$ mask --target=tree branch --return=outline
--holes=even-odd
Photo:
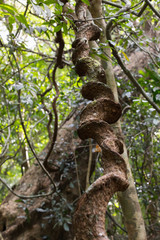
[[[106,211],[106,215],[111,219],[113,223],[117,226],[123,231],[126,233],[128,232],[118,224],[108,211]]]
[[[122,61],[115,46],[113,45],[110,33],[113,23],[113,19],[111,19],[108,23],[106,27],[106,36],[110,46],[112,50],[112,52],[118,63],[124,72],[137,89],[143,96],[152,106],[158,113],[160,113],[160,109],[147,94],[137,81],[131,73],[126,67]]]
[[[44,97],[47,93],[51,91],[53,87],[53,84],[50,78],[50,76],[49,72],[51,67],[53,63],[52,61],[47,70],[47,76],[50,82],[50,86],[42,93],[40,94],[41,98],[41,101],[43,105],[43,109],[48,113],[49,119],[48,123],[47,124],[47,129],[49,137],[50,140],[52,136],[52,135],[50,127],[51,123],[53,119],[53,116],[51,111],[47,109],[47,108],[44,102]]]
[[[109,1],[103,0],[102,3],[104,3],[118,8],[122,8],[122,6],[120,5]]]
[[[156,15],[157,16],[160,18],[160,14],[159,13],[153,6],[150,2],[149,0],[145,0],[145,1],[152,10]]]
[[[55,79],[55,75],[57,68],[62,66],[62,60],[64,45],[64,41],[63,39],[61,29],[57,34],[56,42],[59,43],[59,47],[58,50],[56,63],[54,68],[52,72],[52,82],[54,86],[56,91],[56,95],[53,100],[52,105],[52,106],[54,113],[55,118],[54,127],[54,133],[53,133],[51,145],[47,154],[44,160],[44,166],[50,170],[52,171],[56,169],[53,169],[48,166],[48,158],[49,158],[55,144],[57,138],[58,128],[58,115],[56,107],[56,102],[58,98],[59,94],[59,91],[58,86]]]
[[[22,24],[20,22],[19,28],[18,28],[16,33],[15,34],[14,38],[16,38],[18,34],[22,28]],[[29,5],[29,1],[27,1],[26,7],[23,15],[26,16],[26,14],[28,10]]]
[[[20,72],[27,67],[32,64],[37,62],[42,61],[46,59],[47,59],[47,57],[43,57],[45,58],[38,59],[30,62],[21,68],[19,68],[19,70]],[[17,71],[13,71],[15,72],[9,76],[4,82],[0,83],[1,87],[2,86],[11,78],[18,73],[18,69]]]
[[[35,198],[44,197],[51,195],[55,192],[55,189],[48,193],[44,194],[31,195],[27,196],[18,194],[12,190],[12,188],[8,186],[8,185],[0,176],[0,182],[2,182],[7,188],[10,192],[19,198],[26,199],[31,199]]]
[[[3,148],[0,155],[0,159],[2,159],[5,155],[7,152],[9,146],[9,142],[11,133],[11,129],[10,128],[11,124],[9,124],[9,119],[10,117],[8,109],[8,104],[6,100],[5,93],[5,91],[4,93],[4,99],[7,110],[8,120],[8,128],[7,126],[8,130],[8,135]],[[2,90],[4,91],[4,89]]]
[[[57,193],[57,189],[55,184],[52,178],[48,172],[40,161],[36,153],[31,144],[27,134],[25,126],[23,120],[21,112],[21,99],[20,94],[21,96],[21,90],[16,91],[18,92],[18,110],[20,118],[20,120],[24,133],[25,137],[30,148],[32,153],[37,161],[39,165],[48,177],[50,180],[54,188],[54,192],[55,190]],[[14,59],[17,66],[18,71],[19,75],[19,82],[21,82],[21,75],[18,63],[16,58],[13,52],[12,54]]]

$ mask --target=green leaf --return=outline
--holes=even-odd
[[[83,2],[89,6],[90,6],[90,2],[87,0],[82,0],[82,2]]]
[[[48,38],[49,40],[50,38],[50,36],[48,32],[46,31],[45,33]]]
[[[11,24],[15,23],[15,19],[11,14],[8,19],[10,24]]]
[[[67,35],[68,34],[67,25],[68,24],[63,23],[63,30],[65,35]]]
[[[145,76],[145,72],[144,71],[140,69],[138,72],[140,73],[138,74],[142,74],[140,75]]]
[[[16,15],[17,20],[22,23],[28,28],[28,24],[26,19],[24,15],[20,14],[17,16]]]
[[[26,203],[26,200],[22,199],[18,199],[16,200],[15,201],[15,202],[19,202]]]
[[[160,75],[154,71],[153,71],[149,69],[145,69],[147,73],[149,73],[150,78],[152,78],[155,82],[160,83]]]
[[[10,13],[10,14],[15,15],[16,12],[17,14],[17,12],[16,8],[13,7],[7,4],[0,4],[0,7],[4,10],[5,10]]]
[[[54,0],[47,0],[43,2],[47,5],[49,5],[57,2]]]
[[[25,208],[26,218],[27,216],[27,222],[29,223],[30,222],[30,218],[29,209],[27,208]]]
[[[66,223],[65,222],[63,226],[65,231],[69,232],[69,225]]]
[[[58,26],[54,27],[54,32],[58,32],[62,27],[62,25],[56,25]]]
[[[119,204],[120,203],[116,202],[114,203],[116,208],[119,208]]]

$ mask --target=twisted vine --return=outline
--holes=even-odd
[[[77,0],[76,9],[77,20],[75,21],[76,29],[76,38],[72,45],[74,49],[72,58],[76,71],[79,76],[87,76],[91,81],[85,84],[82,88],[81,92],[83,97],[92,101],[82,110],[80,117],[80,124],[78,130],[78,134],[81,139],[91,138],[96,140],[102,150],[102,164],[104,171],[104,175],[96,180],[86,191],[79,200],[77,208],[75,212],[73,221],[76,240],[108,240],[105,229],[105,216],[107,205],[109,201],[115,192],[126,190],[128,186],[127,175],[127,170],[125,162],[121,155],[123,152],[123,144],[117,137],[110,125],[116,122],[121,117],[121,108],[120,104],[114,101],[114,96],[111,89],[106,84],[106,77],[105,72],[100,63],[89,56],[89,41],[96,40],[100,37],[100,30],[98,26],[91,22],[86,22],[86,14],[88,6],[83,1]]]

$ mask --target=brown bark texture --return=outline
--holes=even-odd
[[[145,226],[144,221],[142,214],[141,209],[136,190],[132,174],[126,147],[123,141],[124,151],[122,155],[127,165],[127,171],[129,186],[126,191],[122,192],[118,192],[118,198],[122,208],[124,216],[124,221],[126,229],[128,233],[128,238],[131,240],[145,240],[147,239]],[[105,71],[107,78],[107,84],[111,89],[114,95],[116,102],[119,102],[119,100],[116,83],[115,79],[114,74],[125,78],[124,74],[122,73],[122,69],[117,65],[113,71],[112,62],[109,57],[107,62],[102,59],[102,65],[105,69]],[[103,33],[101,34],[100,39],[101,43],[106,43],[106,24],[105,20],[101,18],[103,14],[102,9],[102,0],[93,0],[89,8],[93,18],[98,19],[96,22],[99,27],[103,29]],[[127,66],[129,70],[134,71],[139,69],[143,69],[147,64],[148,59],[144,52],[139,51],[130,55],[130,60]],[[122,133],[120,119],[114,125],[115,130],[119,136],[124,142],[124,138]],[[104,50],[107,56],[111,56],[111,48],[105,48]]]
[[[90,82],[84,85],[81,92],[84,98],[91,100],[93,101],[85,107],[81,113],[80,118],[80,125],[78,129],[78,134],[81,139],[93,138],[98,143],[102,150],[102,164],[104,171],[104,175],[96,180],[81,197],[74,215],[74,232],[76,240],[108,240],[105,229],[105,216],[107,205],[109,201],[115,192],[126,190],[128,186],[127,173],[127,169],[125,161],[121,156],[123,152],[123,144],[117,137],[110,125],[118,121],[121,115],[121,105],[115,102],[114,96],[110,88],[105,84],[106,80],[106,76],[105,71],[99,63],[89,56],[89,41],[96,40],[100,37],[100,28],[92,22],[87,22],[86,18],[88,6],[81,1],[77,1],[76,8],[76,13],[77,17],[76,24],[76,38],[73,44],[74,51],[73,54],[73,62],[75,65],[76,72],[81,76],[89,76]]]
[[[58,189],[49,196],[36,198],[20,199],[11,193],[9,193],[0,206],[0,239],[9,240],[38,240],[42,239],[61,240],[73,240],[73,234],[72,225],[69,223],[69,231],[64,230],[64,226],[69,220],[72,222],[71,216],[81,192],[85,190],[89,154],[88,147],[88,141],[81,141],[75,134],[77,125],[79,110],[81,110],[81,106],[79,106],[71,118],[70,117],[62,127],[59,130],[56,146],[52,152],[49,161],[57,165],[58,170],[54,172],[49,172]],[[36,161],[27,171],[18,183],[13,189],[18,195],[33,196],[39,194],[46,194],[52,191],[53,187],[50,181],[41,168],[40,169]],[[44,150],[39,154],[39,158],[43,161],[49,149],[49,143]],[[91,174],[92,174],[97,153],[93,151],[92,158]]]

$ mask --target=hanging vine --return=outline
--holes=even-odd
[[[123,143],[118,138],[110,125],[116,122],[121,116],[121,108],[120,104],[115,102],[113,94],[111,90],[106,84],[106,78],[105,71],[99,62],[89,56],[89,41],[96,40],[100,37],[101,32],[98,26],[91,22],[87,22],[86,18],[88,6],[83,1],[78,0],[76,4],[76,12],[77,20],[75,20],[76,30],[76,38],[72,45],[74,49],[72,58],[76,71],[79,76],[86,76],[91,80],[83,86],[81,91],[82,95],[85,99],[92,100],[82,111],[80,117],[80,124],[78,130],[78,134],[81,139],[86,139],[91,138],[96,140],[102,150],[102,166],[104,170],[104,175],[96,180],[81,197],[74,215],[74,227],[76,240],[108,240],[105,229],[105,219],[107,204],[115,192],[126,190],[128,186],[127,175],[127,170],[125,162],[121,155],[123,152]]]

